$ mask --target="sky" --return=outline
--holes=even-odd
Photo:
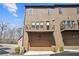
[[[42,3],[37,4],[39,3],[1,3],[0,6],[0,23],[2,21],[8,23],[10,27],[14,28],[15,27],[23,27],[24,15],[24,8],[25,10],[24,6],[27,5],[52,5],[52,3],[44,3],[46,4]]]
[[[24,6],[25,4],[20,3],[22,4],[18,3],[19,4],[15,3],[17,4],[13,3],[8,3],[10,4],[6,3],[1,3],[0,6],[0,23],[2,21],[7,23],[11,26],[9,27],[22,27],[23,26],[24,16]]]
[[[2,21],[8,23],[10,27],[13,27],[11,28],[16,27],[22,27],[23,26],[24,16],[24,6],[27,5],[52,5],[49,3],[45,3],[47,4],[41,3],[37,4],[39,3],[1,3],[0,6],[0,23]]]

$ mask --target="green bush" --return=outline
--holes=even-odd
[[[60,51],[64,51],[64,47],[60,47],[59,50]]]
[[[57,52],[58,48],[56,47],[54,47],[53,50],[53,52]]]
[[[16,47],[15,49],[15,53],[19,54],[20,52],[20,47]]]

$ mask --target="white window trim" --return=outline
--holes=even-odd
[[[40,25],[45,25],[42,23],[40,23]]]
[[[33,25],[35,25],[34,21],[32,24]]]
[[[36,25],[39,25],[39,23],[36,23]]]
[[[47,22],[46,25],[49,25],[49,22]]]

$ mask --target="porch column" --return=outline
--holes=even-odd
[[[28,32],[24,32],[24,43],[23,41],[24,45],[24,47],[28,52],[29,47],[29,43],[28,40],[29,40],[28,36]]]
[[[58,21],[55,23],[55,29],[53,34],[54,36],[56,46],[59,47],[64,46],[63,40],[61,32],[59,23],[57,23]]]
[[[57,47],[59,47],[64,46],[62,37],[61,32],[57,31],[54,31],[53,35],[54,34],[55,43]]]

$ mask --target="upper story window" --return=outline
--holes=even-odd
[[[62,24],[67,25],[68,25],[68,20],[64,20]]]
[[[73,20],[72,19],[71,24],[74,24],[76,22]]]
[[[66,21],[64,19],[63,24],[66,24]]]
[[[31,15],[32,15],[33,11],[33,9],[31,8],[28,9],[28,14]]]
[[[67,24],[70,24],[70,21],[67,21]]]
[[[49,26],[49,21],[48,22],[47,20],[46,25]]]
[[[49,21],[46,21],[46,29],[49,30]]]
[[[52,9],[50,8],[48,8],[48,15],[50,15]]]
[[[77,14],[79,14],[79,7],[77,7]]]
[[[79,24],[79,20],[77,20],[78,25]]]
[[[40,24],[40,28],[43,28],[44,23],[42,21]]]
[[[32,28],[35,28],[35,22],[32,22]]]
[[[36,29],[39,29],[39,22],[36,22]]]
[[[59,10],[59,14],[62,14],[62,11],[60,7],[57,9]]]

